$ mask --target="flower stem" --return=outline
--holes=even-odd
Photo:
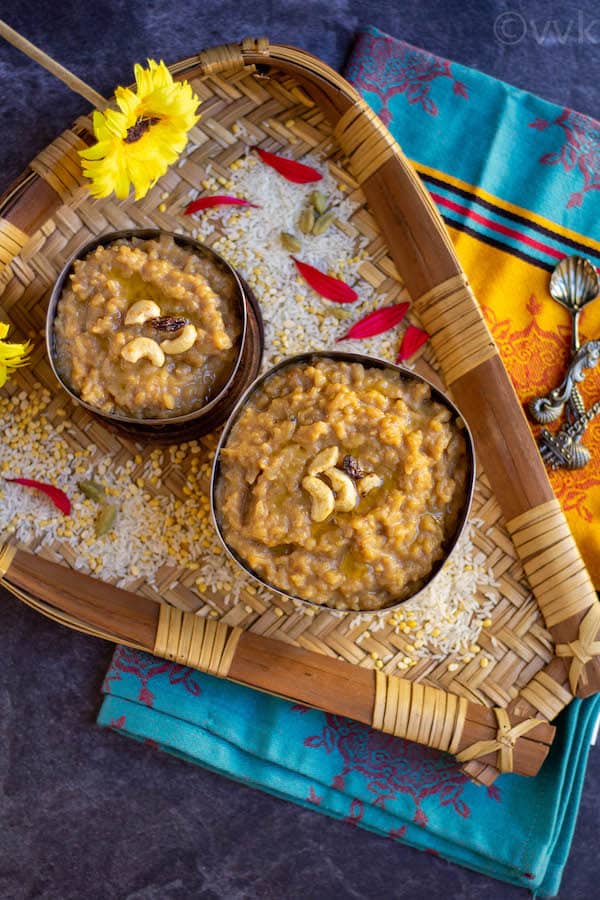
[[[0,35],[19,50],[39,64],[64,83],[75,92],[81,95],[95,107],[102,110],[108,105],[108,101],[101,95],[71,72],[26,39],[2,20],[0,20]]]

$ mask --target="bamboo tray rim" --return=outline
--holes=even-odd
[[[246,71],[268,78],[271,67],[296,78],[313,105],[322,106],[334,123],[334,133],[348,158],[351,171],[361,185],[393,254],[403,255],[389,235],[401,225],[389,191],[381,190],[388,180],[393,187],[393,201],[411,206],[414,219],[402,235],[406,245],[420,251],[409,270],[407,280],[417,311],[433,335],[435,350],[445,354],[443,369],[456,395],[476,376],[491,382],[499,380],[506,404],[513,402],[505,371],[487,329],[477,320],[474,325],[474,353],[466,363],[452,346],[452,321],[437,329],[441,309],[448,309],[450,298],[456,297],[463,310],[479,309],[455,256],[446,232],[430,200],[394,140],[352,87],[315,57],[287,45],[271,45],[263,38],[209,49],[170,66],[175,77],[207,76]],[[591,649],[596,630],[597,603],[590,605],[584,566],[578,567],[579,587],[569,609],[566,636],[555,659],[532,682],[511,707],[511,715],[530,715],[541,710],[547,716],[566,704],[574,692],[583,697],[600,688],[600,666]],[[522,477],[509,503],[511,532],[518,552],[543,586],[534,590],[543,613],[554,609],[568,585],[563,584],[558,594],[539,580],[541,548],[548,550],[543,540],[550,524],[560,529],[562,518],[540,462],[536,466],[528,444],[530,470]],[[33,232],[51,216],[62,199],[52,172],[46,174],[38,164],[36,171],[24,173],[0,200],[0,243],[5,263],[18,254]],[[109,632],[94,629],[87,620],[69,615],[11,581],[11,570],[8,566],[1,581],[12,593],[50,617],[91,634],[123,641]],[[395,710],[390,691],[405,690],[397,676],[385,676],[384,711],[378,710],[378,680],[372,718],[384,729],[397,733],[399,706],[395,723],[386,722]],[[488,781],[498,773],[493,763],[495,748],[481,764],[466,760],[465,768],[473,778]],[[86,133],[87,123],[81,118],[67,134],[79,138]],[[569,542],[569,536],[561,532],[560,538],[577,563],[577,553]],[[565,621],[552,612],[557,631]],[[518,417],[512,427],[526,435]],[[413,722],[410,739],[424,738],[422,733],[415,735]],[[572,678],[577,658],[580,663],[576,680]],[[515,498],[520,491],[523,495],[522,509]],[[584,619],[588,621],[587,636],[582,633]],[[498,740],[503,728],[498,718]],[[179,630],[188,627],[178,621]]]

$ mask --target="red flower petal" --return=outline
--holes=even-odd
[[[45,494],[53,502],[56,507],[66,515],[70,515],[71,511],[71,503],[65,492],[53,485],[35,480],[24,478],[4,478],[5,481],[16,483],[24,486],[33,488]]]
[[[410,324],[404,334],[398,355],[396,359],[397,364],[409,358],[428,340],[429,336],[427,332],[416,326]]]
[[[274,154],[255,146],[252,149],[256,150],[262,161],[274,169],[285,178],[289,181],[299,184],[305,184],[321,180],[323,176],[316,169],[291,159]]]
[[[341,280],[332,277],[326,274],[312,266],[298,260],[292,256],[292,258],[300,274],[313,290],[325,298],[338,303],[350,303],[356,301],[358,294],[351,287]]]
[[[405,316],[410,304],[406,302],[381,308],[367,315],[352,326],[346,334],[341,337],[337,338],[337,342],[350,339],[362,339],[382,334],[400,323]]]
[[[232,205],[259,208],[257,204],[254,204],[245,199],[226,195],[212,195],[210,196],[200,197],[190,203],[185,210],[185,214],[190,215],[196,212],[215,207],[226,205]]]

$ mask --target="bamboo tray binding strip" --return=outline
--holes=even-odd
[[[475,432],[477,444],[515,546],[505,538],[496,502],[483,478],[479,481],[480,506],[490,518],[480,539],[496,560],[503,555],[501,573],[511,566],[508,597],[503,597],[500,635],[506,642],[496,654],[517,653],[517,673],[528,682],[519,696],[514,696],[515,673],[500,660],[494,668],[505,675],[494,681],[480,673],[456,687],[480,702],[493,702],[525,716],[538,712],[550,720],[576,692],[581,697],[596,691],[600,683],[600,665],[597,659],[598,606],[593,588],[547,478],[516,397],[436,209],[389,133],[346,81],[315,58],[289,47],[271,46],[263,39],[211,50],[171,67],[182,78],[212,76],[194,85],[202,101],[203,117],[197,132],[199,148],[179,171],[174,169],[162,180],[174,199],[199,182],[207,159],[226,174],[228,164],[243,152],[228,129],[239,116],[250,123],[258,142],[268,135],[281,144],[288,140],[296,154],[312,147],[328,154],[336,153],[323,114],[327,115],[380,227],[432,341],[442,371]],[[137,204],[90,203],[75,151],[91,139],[85,117],[37,156],[30,172],[7,193],[0,204],[0,263],[5,263],[3,301],[17,326],[38,328],[44,311],[32,304],[32,294],[48,289],[60,264],[90,233],[132,225],[182,226],[182,222],[156,212],[151,200]],[[517,552],[557,647],[554,661],[521,580]],[[327,653],[352,653],[352,637],[335,630],[307,642]],[[382,247],[375,279],[385,287],[394,285],[393,266]],[[364,208],[356,221],[378,242],[377,233]],[[466,766],[471,775],[486,780],[493,771],[469,761]],[[290,108],[300,123],[291,130],[275,117],[288,118]],[[513,626],[505,607],[524,613]],[[417,666],[413,677],[437,677]],[[376,638],[389,642],[392,636],[383,631]],[[183,606],[190,603],[190,591],[184,590]],[[271,68],[280,75],[264,81]],[[340,176],[355,186],[340,167]],[[167,598],[178,603],[177,592]],[[252,76],[256,65],[261,79]]]
[[[5,544],[0,551],[0,582],[38,611],[90,634],[116,638],[121,642],[211,674],[353,718],[385,732],[456,755],[459,762],[477,759],[494,772],[514,772],[526,775],[536,775],[551,745],[555,729],[541,718],[511,716],[501,707],[490,709],[449,692],[355,666],[212,620],[140,597]]]

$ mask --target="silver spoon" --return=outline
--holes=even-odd
[[[580,347],[579,330],[579,317],[584,307],[595,299],[600,293],[600,280],[596,268],[588,259],[578,256],[571,256],[563,259],[555,268],[550,279],[549,292],[553,299],[567,309],[571,317],[571,355],[575,356]],[[571,381],[572,389],[566,394],[563,388],[564,383],[545,396],[536,398],[529,404],[530,413],[537,422],[544,424],[558,419],[562,413],[566,402],[570,407],[571,418],[582,415],[586,410],[575,383]]]
[[[597,297],[600,292],[600,280],[596,268],[588,259],[578,256],[570,256],[562,260],[555,268],[550,279],[549,292],[553,299],[567,309],[571,316],[572,325],[571,340],[571,354],[576,353],[580,346],[579,335],[579,317],[583,308]]]
[[[579,469],[584,467],[591,460],[591,454],[588,448],[581,443],[581,439],[590,421],[600,413],[600,400],[587,411],[577,389],[576,384],[584,379],[584,369],[594,367],[600,359],[600,340],[585,342],[574,356],[566,376],[561,385],[552,392],[558,401],[570,394],[570,398],[566,402],[568,412],[565,424],[554,434],[543,427],[538,439],[541,455],[545,462],[553,468]],[[579,404],[573,399],[577,396]]]

